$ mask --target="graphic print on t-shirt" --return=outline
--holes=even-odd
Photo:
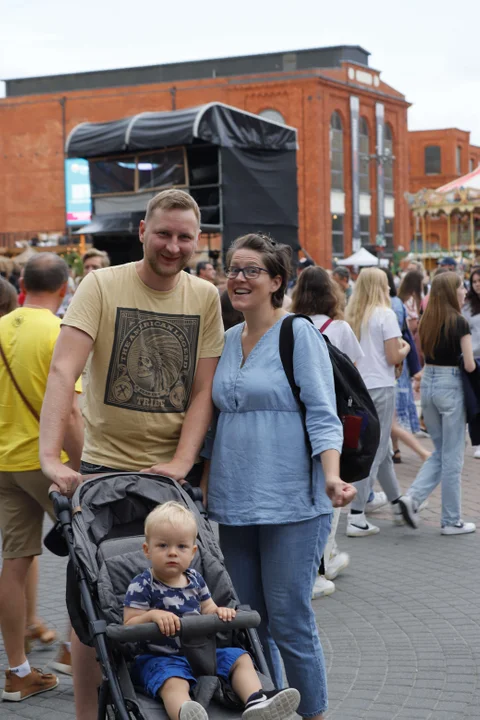
[[[104,400],[105,404],[139,411],[168,413],[186,411],[194,378],[200,323],[200,316],[164,314],[129,308],[117,308],[114,339],[107,380]]]

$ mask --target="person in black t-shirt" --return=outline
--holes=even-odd
[[[460,278],[455,272],[436,276],[433,280],[428,304],[420,322],[419,335],[426,362],[421,383],[421,404],[426,425],[434,444],[434,451],[430,458],[425,462],[405,498],[414,512],[441,482],[442,494],[441,529],[442,535],[456,535],[474,532],[476,528],[474,523],[462,522],[461,517],[461,477],[465,448],[466,415],[460,367],[461,356],[467,372],[473,372],[475,365],[469,324],[461,314],[461,308],[465,300],[465,290]]]

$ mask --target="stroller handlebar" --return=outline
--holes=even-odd
[[[181,619],[181,629],[176,635],[182,639],[188,640],[232,629],[245,629],[256,628],[260,623],[260,617],[257,611],[244,611],[238,610],[235,618],[228,622],[223,621],[216,615],[196,615],[186,616]],[[160,642],[165,638],[156,623],[146,623],[142,624],[129,626],[112,624],[107,626],[107,636],[118,643],[142,642],[155,643]]]
[[[53,505],[55,515],[59,520],[60,513],[64,511],[70,512],[71,508],[71,504],[69,498],[61,494],[57,491],[49,491],[49,497]]]

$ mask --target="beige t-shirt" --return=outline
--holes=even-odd
[[[199,358],[219,357],[223,348],[223,329],[218,291],[211,283],[181,271],[176,288],[167,292],[153,291],[140,280],[134,262],[124,265],[102,269],[89,274],[81,283],[61,324],[85,331],[94,341],[86,395],[83,409],[85,425],[84,461],[121,470],[139,470],[156,463],[170,461],[176,450]]]

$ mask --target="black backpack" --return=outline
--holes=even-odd
[[[333,371],[338,415],[344,428],[344,443],[340,460],[340,476],[345,482],[352,483],[368,477],[380,441],[380,425],[374,404],[360,374],[350,359],[330,342],[327,336],[323,335],[328,349]],[[294,344],[293,321],[298,316],[312,322],[308,316],[300,315],[289,315],[283,320],[280,331],[279,349],[282,364],[293,394],[300,408],[303,419],[307,446],[311,455],[311,445],[305,425],[306,409],[300,398],[300,388],[296,385],[294,377],[293,358]]]

